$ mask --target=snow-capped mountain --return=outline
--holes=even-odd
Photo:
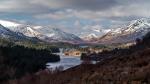
[[[19,25],[21,26],[13,27],[9,27],[12,31],[17,32],[19,32],[25,35],[25,36],[32,37],[38,37],[36,38],[41,37],[42,37],[42,34],[41,34],[35,30],[32,26],[26,25]]]
[[[26,40],[35,41],[39,41],[39,40],[35,38],[31,38],[26,36],[21,33],[15,32],[12,31],[0,24],[0,37],[3,38],[12,40],[17,41],[22,41]]]
[[[57,28],[46,27],[42,27],[41,25],[41,27],[37,29],[34,27],[34,30],[35,28],[38,33],[39,31],[39,33],[44,35],[46,37],[44,38],[40,38],[43,39],[50,42],[74,42],[72,43],[77,42],[82,42],[82,40],[77,36],[76,35],[65,32]]]
[[[142,18],[142,19],[135,20],[130,22],[129,25],[126,26],[121,28],[113,29],[109,32],[103,36],[99,39],[98,38],[98,42],[102,43],[106,42],[104,43],[121,43],[132,42],[136,40],[137,38],[141,38],[146,34],[149,32],[150,32],[150,19],[146,19]]]
[[[80,37],[87,41],[89,41],[93,39],[97,39],[98,37],[99,36],[93,33],[90,34],[85,36]]]
[[[16,34],[11,31],[0,24],[0,36],[8,38],[9,36],[16,35]]]
[[[17,22],[10,21],[0,20],[0,24],[9,29],[12,31],[21,33],[25,35],[25,36],[32,37],[37,37],[35,36],[39,35],[39,33],[35,31],[35,30],[31,28],[31,26],[26,25],[17,23]]]
[[[0,20],[0,24],[1,24],[5,27],[14,32],[21,33],[26,36],[31,37],[36,37],[42,40],[49,42],[69,42],[73,43],[82,42],[82,40],[77,36],[73,34],[68,33],[56,28],[49,27],[39,26],[30,25],[20,24],[15,22]]]
[[[86,41],[90,41],[94,39],[98,39],[99,38],[110,31],[110,29],[106,29],[102,27],[99,25],[95,25],[91,26],[86,26],[82,29],[85,29],[81,31],[84,31],[79,35],[80,37],[81,38],[85,40]]]

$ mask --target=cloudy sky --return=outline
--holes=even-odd
[[[65,31],[76,33],[80,30],[84,31],[84,29],[97,28],[110,28],[118,25],[123,24],[129,21],[141,18],[149,18],[150,14],[150,0],[0,0],[0,19],[6,20],[10,20],[28,24],[44,25],[48,25],[55,26],[59,28],[61,28]]]

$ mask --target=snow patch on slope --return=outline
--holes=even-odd
[[[5,27],[16,27],[20,25],[21,25],[21,24],[14,22],[4,20],[0,20],[0,24],[4,26]]]

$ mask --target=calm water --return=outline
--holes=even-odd
[[[48,68],[55,69],[57,67],[61,67],[59,66],[63,67],[63,70],[66,70],[67,69],[78,65],[81,64],[81,61],[79,57],[61,57],[61,58],[60,62],[52,63],[48,63],[47,66],[48,64]]]
[[[50,69],[55,69],[57,67],[61,67],[59,66],[63,67],[63,70],[66,70],[67,69],[78,65],[82,63],[81,62],[80,57],[66,56],[64,56],[61,49],[60,48],[60,53],[56,53],[59,55],[60,55],[61,60],[59,62],[51,63],[47,63],[48,66],[46,67]]]

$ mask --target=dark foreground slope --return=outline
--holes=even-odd
[[[138,40],[136,45],[133,46],[128,49],[121,49],[110,51],[102,54],[105,54],[105,56],[109,56],[112,55],[109,59],[105,59],[102,61],[94,65],[92,64],[83,64],[79,66],[72,68],[62,72],[55,71],[55,72],[42,71],[34,75],[28,75],[20,79],[16,80],[11,80],[6,83],[9,84],[52,84],[150,84],[150,32],[142,41]],[[98,54],[99,57],[101,57],[101,54]]]
[[[16,45],[10,42],[3,39],[0,39],[0,83],[7,80],[19,78],[23,76],[28,73],[29,74],[30,74],[34,73],[38,71],[46,68],[46,63],[49,62],[56,62],[60,60],[60,57],[58,55],[50,54],[52,53],[48,50],[44,49],[38,49],[32,48],[21,46]]]

